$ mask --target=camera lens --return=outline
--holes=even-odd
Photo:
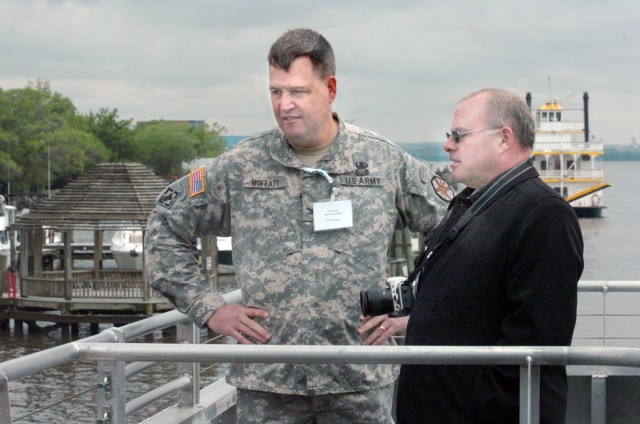
[[[360,302],[363,316],[375,316],[394,312],[394,302],[393,302],[391,290],[382,288],[370,288],[372,289],[360,292]]]

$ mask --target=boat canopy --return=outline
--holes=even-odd
[[[540,107],[536,114],[536,118],[537,122],[562,122],[562,111],[563,109],[558,100],[554,100],[546,103]]]

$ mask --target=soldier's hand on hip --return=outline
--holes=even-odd
[[[254,320],[254,318],[267,318],[269,314],[266,310],[235,305],[227,304],[219,308],[207,321],[207,326],[212,330],[217,333],[232,337],[242,344],[255,344],[251,339],[264,343],[270,340],[271,336],[267,330]]]

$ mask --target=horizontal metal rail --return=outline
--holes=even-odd
[[[187,376],[182,376],[142,395],[126,404],[126,415],[129,416],[135,413],[146,406],[154,402],[163,398],[168,395],[172,394],[181,389],[188,387],[192,384],[192,379]]]
[[[587,281],[580,281],[578,285],[578,292],[600,292],[604,293],[611,292],[640,292],[640,281],[628,281],[622,280],[618,281],[614,280],[591,280]]]
[[[9,360],[0,364],[0,373],[5,375],[11,381],[77,360],[79,353],[77,346],[86,343],[117,343],[120,337],[127,341],[149,334],[160,329],[169,327],[188,320],[186,316],[177,311],[172,311],[129,324],[120,328],[111,328],[93,336],[77,341]]]
[[[0,413],[0,423],[4,424],[4,412],[9,410],[8,383],[23,377],[35,374],[44,370],[76,361],[92,362],[103,361],[113,364],[128,361],[147,361],[128,364],[121,377],[134,375],[150,367],[157,362],[195,363],[202,362],[242,362],[265,363],[275,362],[298,363],[355,363],[420,364],[503,364],[517,365],[528,372],[520,375],[526,381],[527,391],[540,382],[530,377],[532,368],[548,365],[607,366],[630,367],[630,371],[640,367],[640,349],[623,347],[538,347],[516,346],[507,347],[469,346],[286,346],[269,345],[251,346],[240,345],[164,344],[125,343],[171,326],[191,324],[186,316],[176,311],[170,311],[117,328],[110,328],[97,335],[74,342],[0,363]],[[606,306],[608,294],[614,292],[640,292],[640,281],[581,281],[578,286],[579,292],[599,292],[603,294],[603,317],[607,317]],[[170,392],[183,391],[192,384],[197,391],[198,383],[180,373],[177,379],[126,404],[126,412],[130,413]],[[226,303],[240,303],[242,299],[240,289],[225,295]]]
[[[311,364],[320,363],[343,364],[409,364],[438,365],[449,364],[466,365],[497,364],[527,366],[532,358],[535,365],[608,365],[640,367],[640,348],[590,347],[551,347],[509,346],[332,346],[264,345],[164,345],[140,343],[128,344],[71,343],[76,345],[75,360],[84,361],[108,360],[115,361],[212,362],[239,363],[298,363]]]
[[[520,367],[520,389],[520,423],[539,423],[539,399],[540,367],[550,365],[598,365],[631,367],[640,368],[640,349],[630,348],[595,347],[465,346],[297,346],[275,345],[170,345],[138,343],[132,344],[118,344],[71,342],[73,355],[67,361],[76,361],[122,363],[129,361],[196,362],[292,363],[372,364],[383,363],[389,364],[456,365],[514,365]],[[150,403],[178,390],[189,387],[191,383],[190,377],[183,376],[146,394],[127,404],[122,417],[133,413]],[[124,422],[124,417],[112,422]]]

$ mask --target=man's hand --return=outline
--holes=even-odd
[[[369,317],[360,316],[361,323],[357,331],[362,335],[371,332],[362,342],[362,345],[380,345],[395,334],[406,330],[409,317],[392,318],[386,315],[379,315],[381,316]]]
[[[217,333],[232,337],[237,340],[239,344],[255,344],[246,337],[264,343],[270,340],[271,336],[268,331],[254,320],[254,318],[267,318],[269,314],[268,311],[262,309],[245,307],[237,305],[226,304],[219,308],[207,321],[207,326],[212,330]]]

